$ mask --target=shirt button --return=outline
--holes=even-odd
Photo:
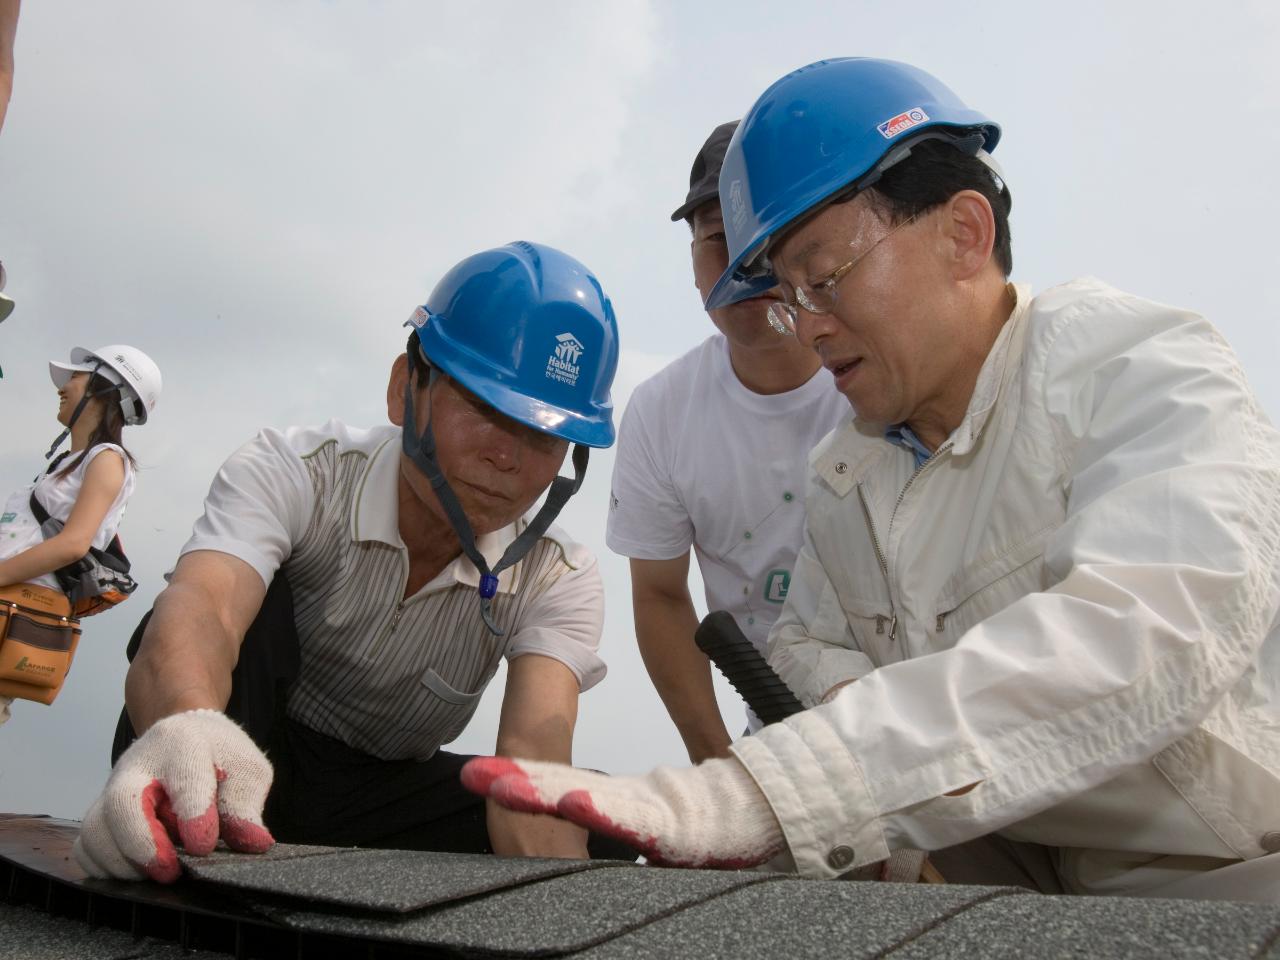
[[[835,471],[839,474],[843,474],[847,471],[848,467],[846,462],[841,461],[836,463],[834,467]]]
[[[1261,847],[1269,853],[1273,853],[1280,852],[1280,832],[1274,831],[1265,834],[1261,837],[1259,842]]]
[[[752,538],[752,534],[750,531],[746,531],[745,533],[744,531],[744,539],[749,540]]]
[[[749,616],[747,620],[747,621],[749,625],[754,625],[755,621],[753,616]]]
[[[749,595],[750,590],[749,586],[744,586],[742,591],[744,596],[745,595]]]
[[[792,493],[788,491],[783,493],[783,500],[786,502],[790,502],[794,500],[794,497]]]
[[[849,867],[853,862],[855,858],[854,850],[850,847],[846,845],[839,845],[831,849],[827,857],[827,861],[830,867],[837,870],[843,870]]]

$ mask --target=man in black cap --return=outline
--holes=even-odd
[[[688,585],[690,548],[696,549],[709,609],[727,609],[761,652],[786,595],[803,532],[805,474],[809,449],[852,412],[815,352],[771,326],[766,313],[777,291],[707,313],[718,331],[637,388],[620,427],[607,532],[608,547],[630,558],[636,634],[647,669],[681,735],[692,762],[728,755],[730,736],[716,703],[708,659],[696,648],[693,637],[698,621]],[[703,300],[729,263],[718,193],[719,170],[737,121],[718,125],[694,158],[687,198],[670,219],[689,223],[694,282]],[[760,722],[748,713],[751,730]]]

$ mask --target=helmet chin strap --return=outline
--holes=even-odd
[[[589,451],[587,447],[575,443],[572,455],[574,478],[558,476],[551,483],[544,504],[522,533],[509,545],[492,569],[476,546],[474,532],[453,490],[441,471],[436,455],[436,445],[429,414],[421,434],[417,431],[411,381],[406,380],[405,407],[402,441],[402,450],[428,479],[465,554],[480,573],[479,591],[481,616],[487,628],[496,636],[504,635],[493,619],[491,602],[498,588],[498,574],[520,560],[544,534],[570,497],[579,490],[585,475]],[[432,365],[427,390],[438,380],[438,371]],[[409,370],[414,370],[414,357],[409,354]]]
[[[61,444],[67,438],[89,400],[95,397],[107,394],[116,389],[116,385],[109,383],[107,387],[93,392],[86,390],[73,411],[64,430],[57,436],[44,456],[46,460],[50,459]],[[103,365],[102,361],[98,361],[89,375],[90,379],[95,376]]]

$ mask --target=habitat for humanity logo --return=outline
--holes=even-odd
[[[580,371],[578,363],[585,348],[572,333],[563,333],[556,336],[557,345],[548,360],[546,368],[546,377],[571,386],[576,385]]]

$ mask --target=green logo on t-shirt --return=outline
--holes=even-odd
[[[775,569],[768,573],[765,580],[764,599],[769,602],[779,604],[784,602],[788,592],[790,580],[790,571],[783,569]]]
[[[17,515],[15,512],[7,512],[0,516],[0,524],[12,522],[16,519]]]

